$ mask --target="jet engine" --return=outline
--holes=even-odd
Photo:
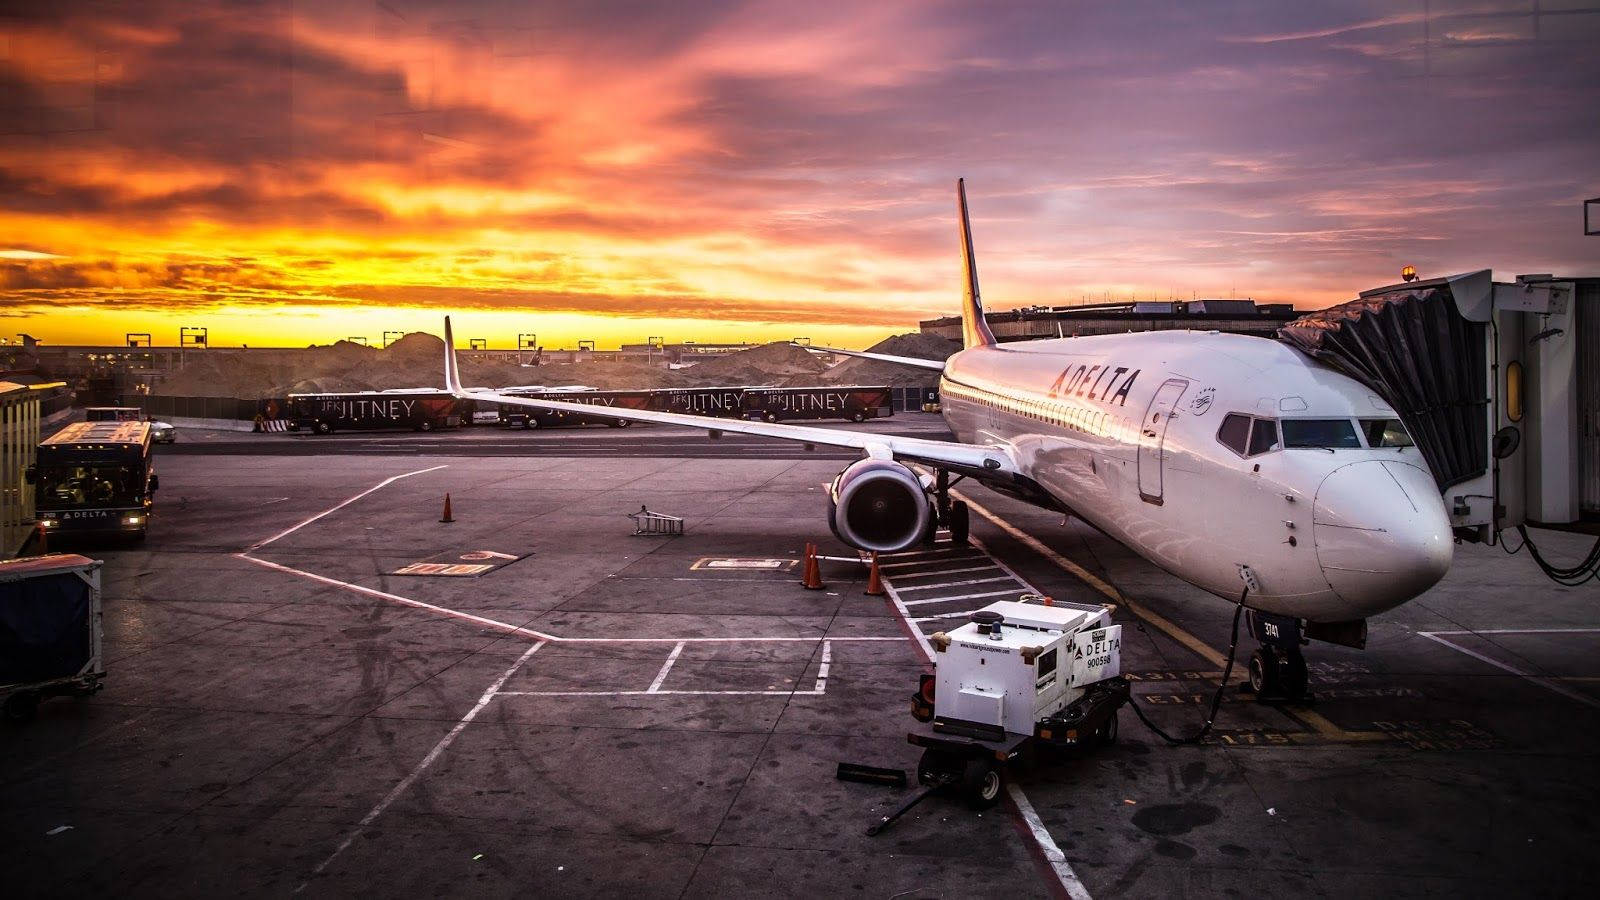
[[[835,535],[850,546],[866,551],[895,552],[916,544],[930,531],[934,515],[928,487],[918,475],[897,461],[868,458],[853,463],[834,480],[829,489],[829,525]]]

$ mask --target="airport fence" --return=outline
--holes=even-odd
[[[263,401],[234,398],[149,395],[126,395],[122,398],[121,405],[140,408],[146,415],[156,419],[182,418],[251,421],[262,409]]]

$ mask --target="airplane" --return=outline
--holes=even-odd
[[[862,451],[828,487],[828,524],[839,540],[861,551],[891,553],[930,541],[941,524],[964,544],[970,527],[967,505],[949,498],[952,476],[1080,519],[1172,575],[1249,610],[1252,632],[1262,644],[1249,661],[1250,684],[1260,693],[1299,698],[1306,691],[1307,671],[1301,644],[1312,638],[1361,648],[1366,640],[1365,620],[1422,594],[1443,577],[1452,560],[1453,537],[1441,492],[1395,411],[1367,387],[1277,339],[1213,332],[1161,331],[998,343],[984,318],[964,183],[957,190],[965,288],[962,309],[963,349],[943,361],[852,351],[834,351],[939,371],[942,415],[957,440],[948,441],[620,408],[608,414],[643,422],[763,436]],[[448,317],[445,323],[445,378],[448,391],[460,398],[580,413],[583,405],[462,387]]]

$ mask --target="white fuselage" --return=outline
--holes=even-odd
[[[1395,417],[1392,409],[1362,385],[1275,340],[1214,332],[1172,331],[1057,339],[968,349],[949,358],[941,384],[942,414],[961,442],[1008,444],[1023,471],[1072,513],[1172,574],[1219,596],[1236,599],[1243,587],[1240,566],[1249,566],[1259,583],[1247,602],[1253,608],[1315,622],[1354,621],[1396,606],[1432,587],[1450,565],[1453,538],[1440,492],[1416,447],[1371,447],[1361,423]],[[1229,448],[1218,434],[1229,413],[1262,419],[1270,432],[1285,420],[1350,420],[1359,436],[1355,446],[1277,448],[1252,454]]]

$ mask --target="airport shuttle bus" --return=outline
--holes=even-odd
[[[657,390],[651,408],[660,411],[707,416],[733,418],[742,418],[745,386],[730,387],[711,387]]]
[[[653,397],[658,392],[647,390],[521,390],[513,389],[503,392],[507,395],[540,399],[549,399],[595,407],[642,410],[651,408]],[[503,404],[499,407],[501,424],[529,428],[592,424],[603,424],[613,427],[627,427],[632,422],[598,413],[593,415],[561,411],[539,410]]]
[[[750,419],[761,419],[768,422],[827,419],[848,419],[858,423],[868,418],[892,416],[891,390],[887,387],[848,386],[844,387],[765,387],[744,389],[743,417]]]
[[[68,535],[127,535],[140,539],[144,538],[159,481],[153,467],[150,425],[139,421],[75,422],[38,445],[36,463],[26,474],[35,487],[37,517],[46,532]]]
[[[463,402],[447,393],[430,389],[348,393],[292,394],[287,398],[289,430],[307,430],[324,435],[340,430],[408,429],[425,432],[448,427],[456,427],[470,420],[469,401]]]

